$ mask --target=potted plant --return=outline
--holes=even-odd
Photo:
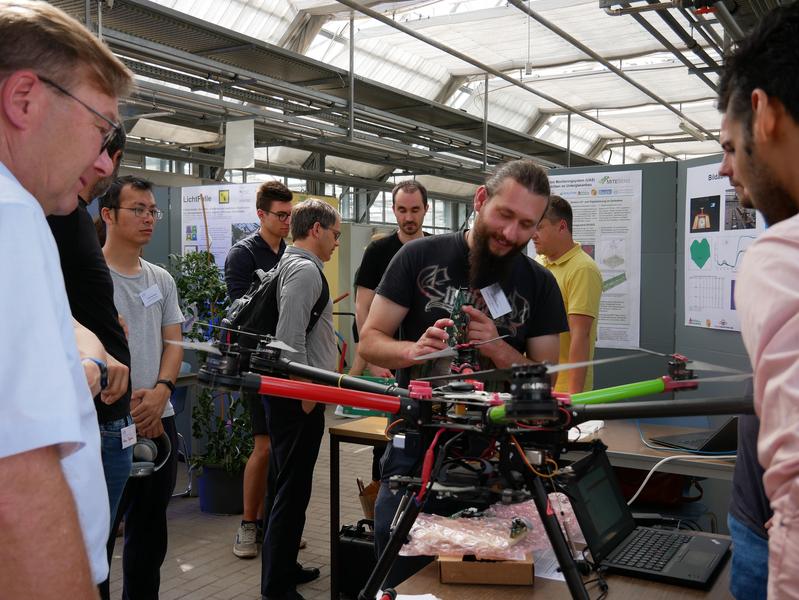
[[[201,511],[218,514],[238,514],[243,512],[243,475],[245,466],[253,448],[249,411],[239,395],[202,388],[192,412],[192,432],[194,438],[205,442],[204,451],[193,455],[191,464],[200,474],[198,481]]]
[[[201,446],[191,459],[192,468],[198,470],[200,505],[202,511],[223,514],[237,514],[243,511],[242,489],[244,468],[253,446],[248,410],[237,394],[201,388],[192,410],[192,434]],[[193,340],[207,340],[212,336],[213,328],[205,325],[218,323],[228,303],[225,284],[211,252],[190,252],[184,256],[169,255],[181,305],[187,318],[183,336]]]

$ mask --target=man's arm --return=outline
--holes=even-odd
[[[531,360],[535,362],[546,362],[552,364],[558,364],[560,343],[559,342],[559,334],[548,334],[527,339],[526,345],[527,349],[526,355]],[[553,378],[553,386],[554,384],[554,376]]]
[[[586,361],[589,359],[590,349],[590,336],[594,318],[588,315],[574,314],[569,314],[568,319],[570,332],[569,363]],[[568,393],[579,393],[583,391],[588,367],[583,367],[566,371],[565,377],[568,377]]]
[[[356,305],[355,309],[356,317],[356,324],[359,332],[363,330],[371,306],[375,296],[375,290],[360,286],[356,286]]]
[[[5,598],[34,598],[45,600],[65,598],[86,599],[98,597],[93,584],[84,542],[72,494],[62,472],[58,450],[52,445],[0,459],[0,571],[0,595]]]
[[[127,391],[129,378],[129,368],[117,360],[110,354],[108,354],[107,371],[108,369],[108,386],[100,393],[101,401],[105,404],[110,405],[117,401]]]
[[[163,384],[156,384],[154,388],[142,388],[133,391],[131,398],[131,416],[136,424],[137,430],[142,436],[153,438],[159,436],[163,431],[161,419],[165,406],[171,395],[171,391],[169,387]],[[166,343],[166,340],[180,341],[182,337],[180,323],[162,327],[163,349],[160,364],[158,379],[165,379],[174,383],[179,373],[183,355],[183,348],[179,345]]]
[[[375,290],[360,286],[356,286],[356,325],[359,335],[363,329],[373,301],[375,296]],[[391,377],[392,374],[390,370],[371,363],[366,363],[365,368],[368,368],[371,375],[378,377]],[[360,342],[357,349],[358,355],[361,355]]]
[[[107,363],[108,358],[105,349],[100,341],[94,333],[81,324],[73,317],[73,324],[74,332],[79,353],[86,378],[91,393],[93,397],[100,393],[101,389],[101,373],[98,365],[92,361],[82,359],[94,358]]]
[[[407,314],[408,309],[380,295],[376,295],[366,321],[360,340],[362,355],[370,362],[390,368],[401,368],[417,364],[414,357],[446,348],[448,335],[444,329],[453,324],[452,319],[438,319],[416,342],[395,340],[393,336]]]

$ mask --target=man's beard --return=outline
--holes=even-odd
[[[769,166],[757,157],[757,153],[750,150],[749,153],[751,161],[751,186],[747,187],[752,202],[761,213],[769,226],[789,218],[799,213],[798,203],[799,199],[792,198],[790,194],[778,180]]]
[[[472,232],[473,245],[469,253],[469,272],[470,284],[473,289],[480,289],[497,282],[504,282],[510,274],[513,262],[517,256],[527,245],[523,244],[511,249],[505,256],[499,256],[491,252],[489,244],[491,236],[482,224],[478,218],[475,222]]]
[[[419,231],[420,227],[417,223],[413,222],[406,222],[400,226],[404,233],[411,235],[415,235]]]

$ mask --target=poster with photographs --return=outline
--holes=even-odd
[[[747,248],[764,229],[763,217],[753,209],[742,204],[727,177],[718,175],[719,163],[716,163],[687,169],[685,231],[685,325],[706,328],[740,331],[734,298],[735,284],[742,258]]]
[[[181,246],[183,254],[194,251],[210,249],[218,266],[224,268],[225,259],[231,247],[240,240],[258,231],[259,223],[256,208],[256,195],[261,183],[249,183],[247,184],[226,184],[186,187],[181,190],[182,239]],[[326,202],[338,209],[338,199],[324,196],[313,196]],[[294,203],[299,202],[311,196],[300,193],[294,193]]]

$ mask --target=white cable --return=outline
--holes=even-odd
[[[653,475],[659,467],[669,461],[677,459],[706,460],[725,460],[734,459],[735,455],[729,456],[708,456],[686,455],[672,455],[664,458],[654,465],[647,475],[641,485],[633,496],[628,502],[628,506],[632,504],[637,498]]]

